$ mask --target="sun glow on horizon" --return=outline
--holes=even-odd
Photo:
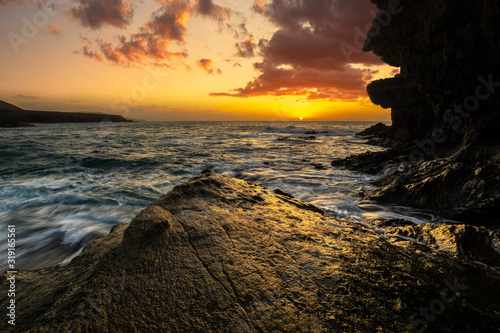
[[[344,36],[343,31],[358,22],[366,22],[375,6],[367,2],[363,11],[358,13],[358,6],[350,4],[340,8],[349,18],[356,13],[356,22],[340,21],[340,28],[325,35],[325,29],[308,29],[329,20],[334,12],[321,12],[321,6],[311,5],[317,16],[302,15],[304,31],[299,34],[274,16],[294,18],[306,2],[289,2],[280,13],[273,10],[272,1],[238,2],[234,11],[237,15],[230,15],[233,9],[227,6],[213,4],[209,9],[197,6],[198,0],[185,0],[186,6],[173,6],[174,1],[147,1],[141,2],[119,1],[120,15],[135,10],[133,23],[127,15],[109,18],[105,0],[98,3],[93,11],[87,11],[90,1],[77,8],[72,1],[58,9],[80,14],[70,19],[62,14],[49,19],[51,30],[45,30],[24,44],[18,44],[19,55],[11,46],[0,52],[0,61],[4,64],[0,86],[0,99],[25,109],[48,111],[98,112],[121,115],[129,118],[154,121],[197,120],[249,120],[318,121],[352,120],[389,121],[390,112],[370,103],[364,86],[372,80],[392,76],[395,69],[365,55],[351,63],[335,48],[329,53],[324,68],[318,69],[318,60],[325,56],[321,50],[332,45],[339,38],[347,38],[345,42],[352,42],[352,36]],[[19,34],[23,32],[23,16],[30,18],[40,11],[36,0],[8,1],[0,12],[0,33],[7,35],[11,30]],[[268,40],[267,54],[260,54],[258,40]],[[257,13],[253,6],[260,6],[267,9]],[[117,27],[122,30],[118,39],[116,35]],[[175,14],[175,21],[165,18]],[[289,42],[281,43],[285,37]]]

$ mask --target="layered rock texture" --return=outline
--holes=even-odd
[[[389,127],[379,125],[361,134],[373,143],[395,148],[385,152],[350,158],[344,161],[335,161],[333,165],[343,165],[351,168],[374,173],[381,172],[392,174],[379,183],[384,189],[365,194],[368,198],[393,201],[408,205],[434,209],[449,217],[484,222],[500,223],[498,215],[500,203],[500,86],[500,31],[497,26],[500,21],[500,5],[498,1],[490,0],[479,1],[467,0],[459,3],[449,0],[394,1],[372,0],[380,10],[364,46],[364,51],[372,51],[392,66],[400,67],[401,73],[392,78],[372,82],[366,89],[373,102],[391,110],[393,124]]]
[[[16,283],[16,327],[11,327],[3,319],[0,325],[2,332],[418,332],[492,332],[498,329],[500,309],[500,273],[491,266],[500,266],[499,234],[480,227],[443,225],[426,227],[412,225],[402,221],[385,221],[373,226],[353,225],[328,217],[318,208],[278,190],[272,191],[251,183],[206,172],[178,187],[149,206],[130,223],[115,226],[109,235],[91,243],[70,263],[34,271],[19,271]],[[2,279],[2,295],[7,287],[6,275]],[[2,297],[1,308],[6,309],[6,301]],[[470,246],[471,241],[482,246]]]

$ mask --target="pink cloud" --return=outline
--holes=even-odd
[[[57,24],[51,24],[47,29],[48,33],[54,36],[59,38],[61,37],[61,33],[60,26]]]
[[[179,63],[189,67],[182,60],[187,57],[187,51],[181,51],[173,52],[168,49],[174,44],[182,44],[185,40],[185,36],[187,32],[186,22],[192,13],[220,20],[224,20],[228,18],[231,11],[230,7],[223,7],[215,4],[211,1],[198,0],[194,2],[190,0],[154,0],[162,5],[160,9],[153,13],[151,20],[143,23],[138,32],[127,36],[120,36],[117,43],[99,40],[97,42],[104,59],[114,64],[126,67],[133,67],[145,65],[164,66],[169,66],[173,63]],[[215,74],[221,70],[214,69]],[[123,20],[118,22],[126,23]],[[125,0],[121,2],[125,5]]]
[[[360,97],[366,97],[366,85],[373,73],[354,68],[350,64],[355,63],[369,65],[382,64],[381,60],[372,53],[356,52],[348,58],[340,45],[353,43],[356,35],[355,26],[363,29],[370,26],[373,18],[370,12],[377,8],[367,0],[298,0],[294,1],[282,0],[273,0],[269,1],[255,0],[253,8],[258,13],[262,14],[279,27],[269,40],[261,40],[259,44],[262,61],[253,65],[261,73],[253,80],[248,82],[246,86],[224,93],[211,93],[212,96],[248,97],[266,95],[280,96],[287,95],[304,95],[309,99],[356,100]],[[236,46],[241,55],[246,55],[245,47],[240,43]]]

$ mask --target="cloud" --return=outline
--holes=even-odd
[[[236,47],[238,52],[237,55],[241,57],[246,57],[251,58],[249,57],[254,57],[254,50],[255,46],[253,38],[249,38],[244,41],[239,43],[236,43],[235,46]]]
[[[214,4],[212,0],[197,0],[196,4],[193,9],[196,14],[197,14],[215,19],[219,19],[226,20],[229,18],[232,11],[231,7],[225,7],[215,4]]]
[[[180,42],[184,42],[184,36],[187,30],[185,23],[189,13],[192,8],[191,1],[175,0],[165,2],[162,8],[153,15],[153,19],[145,24],[146,29],[159,38]],[[144,28],[140,29],[144,31]]]
[[[163,66],[169,66],[173,64],[183,64],[188,67],[182,60],[188,56],[187,51],[173,52],[169,50],[171,45],[184,43],[187,31],[186,22],[192,13],[223,21],[228,18],[232,9],[228,7],[223,7],[215,4],[211,1],[198,0],[194,2],[190,0],[154,0],[161,4],[161,8],[154,12],[150,20],[141,25],[138,32],[127,36],[119,36],[117,42],[98,40],[96,41],[103,58],[110,63],[126,67],[134,67],[146,65]],[[91,54],[87,45],[87,50],[83,49],[81,53],[87,56]],[[214,72],[221,72],[217,68]],[[97,58],[92,50],[93,57]],[[125,4],[125,0],[120,3]]]
[[[219,69],[214,69],[212,65],[213,65],[213,61],[210,59],[200,59],[196,61],[197,65],[201,68],[208,74],[212,74],[216,73],[220,75],[223,72]]]
[[[24,5],[24,1],[22,0],[0,0],[0,7],[4,7],[12,5],[16,5],[16,4],[20,5]]]
[[[366,76],[370,71],[350,68],[352,69],[341,71],[325,71],[320,69],[306,68],[299,69],[293,68],[277,68],[272,65],[266,64],[260,64],[256,67],[264,73],[249,83],[244,87],[235,89],[229,93],[211,93],[210,96],[252,97],[265,95],[278,96],[292,95],[297,96],[301,95],[306,96],[310,100],[320,99],[339,100],[356,100],[360,97],[365,95]]]
[[[71,19],[79,21],[82,26],[89,27],[93,29],[98,29],[105,25],[110,25],[119,28],[124,28],[131,22],[134,12],[132,5],[133,5],[133,0],[78,0],[81,5],[73,7],[68,11]]]
[[[186,52],[173,52],[169,51],[169,46],[174,43],[180,43],[184,42],[184,37],[187,30],[185,24],[188,14],[192,7],[190,1],[176,0],[168,1],[156,1],[162,3],[162,7],[153,14],[151,20],[146,22],[140,27],[139,32],[128,36],[118,36],[118,43],[113,43],[109,41],[97,40],[96,42],[102,55],[102,58],[113,64],[128,67],[135,67],[143,65],[168,66],[170,62],[188,57]],[[82,53],[87,56],[91,56],[99,60],[95,52],[89,52],[88,46],[84,44]]]
[[[11,97],[17,98],[28,99],[32,100],[37,99],[42,99],[41,97],[29,95],[17,94],[19,95],[15,95]]]
[[[102,61],[103,59],[103,58],[99,52],[95,51],[93,51],[89,45],[84,45],[82,50],[82,54],[87,57],[97,59],[98,61]]]
[[[57,24],[51,24],[47,29],[48,33],[58,38],[60,38],[62,37],[61,34],[60,26]]]
[[[382,64],[381,60],[373,54],[357,51],[347,57],[345,51],[341,46],[346,44],[353,45],[356,34],[355,27],[365,28],[371,26],[372,17],[370,12],[377,8],[367,0],[271,0],[267,2],[255,0],[253,9],[277,25],[278,29],[269,40],[260,40],[259,45],[263,61],[254,64],[255,68],[260,74],[245,86],[225,93],[212,93],[211,96],[249,97],[267,95],[277,96],[290,95],[302,95],[309,99],[356,100],[360,97],[366,97],[366,85],[374,73],[353,67],[353,63],[368,65]],[[237,49],[241,56],[251,54],[244,44],[238,42]]]
[[[259,13],[263,13],[266,7],[264,3],[264,0],[256,0],[254,1],[254,5],[253,7],[255,11]]]

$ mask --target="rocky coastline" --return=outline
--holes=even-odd
[[[387,63],[401,68],[401,73],[394,78],[371,83],[368,92],[373,102],[392,110],[392,126],[379,124],[361,133],[371,143],[388,147],[387,151],[359,155],[333,161],[332,165],[380,175],[378,189],[362,193],[365,198],[430,209],[465,223],[452,224],[434,223],[418,225],[402,220],[375,221],[371,224],[340,221],[327,215],[318,207],[296,199],[288,193],[206,171],[152,203],[131,222],[115,226],[108,235],[92,242],[70,262],[33,271],[21,270],[3,275],[0,281],[2,295],[15,286],[14,326],[2,319],[0,331],[12,332],[275,332],[497,332],[500,319],[500,222],[498,215],[500,204],[500,82],[500,34],[497,28],[500,16],[498,1],[420,1],[400,0],[402,10],[378,33],[373,32],[364,47],[380,55]],[[373,0],[382,12],[388,10],[393,1]],[[0,300],[0,308],[7,309],[13,303],[5,297]]]
[[[321,209],[296,199],[283,191],[266,189],[253,183],[205,171],[187,183],[178,186],[140,213],[132,222],[115,226],[110,234],[87,245],[81,254],[68,263],[33,271],[19,270],[15,276],[15,327],[2,320],[0,327],[5,332],[105,332],[128,331],[182,332],[418,332],[493,332],[497,327],[500,310],[500,272],[494,267],[500,267],[500,234],[482,227],[451,225],[414,225],[405,221],[382,221],[372,226],[343,222],[326,216]],[[1,279],[2,293],[7,292],[13,277],[7,273]],[[0,306],[5,309],[10,305],[3,297]]]
[[[364,46],[364,51],[372,51],[389,64],[400,68],[400,74],[392,78],[372,82],[367,89],[371,100],[384,108],[391,108],[392,126],[379,124],[359,134],[370,143],[390,148],[386,152],[369,153],[333,161],[332,166],[341,166],[368,173],[382,175],[376,184],[380,189],[360,194],[368,199],[403,204],[409,206],[434,210],[447,217],[469,223],[500,226],[500,186],[500,103],[500,36],[497,25],[500,15],[500,7],[497,1],[466,1],[459,4],[448,0],[427,1],[401,1],[397,12],[390,16],[383,29],[377,31],[383,17],[387,17],[392,1],[372,0],[380,10]]]

